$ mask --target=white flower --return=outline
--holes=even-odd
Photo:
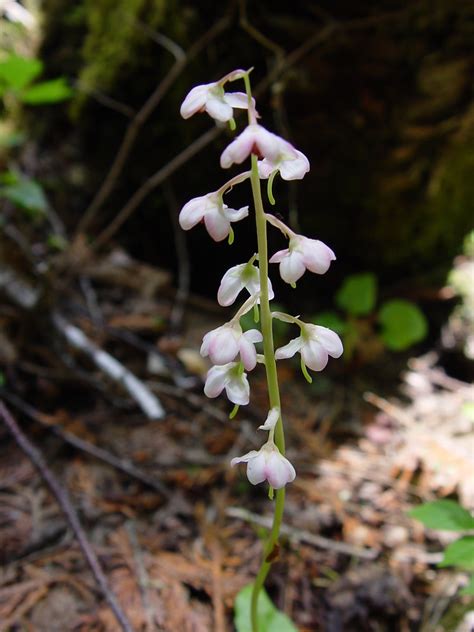
[[[301,353],[302,361],[306,366],[313,370],[320,371],[326,367],[328,360],[328,356],[335,358],[339,358],[343,352],[343,346],[340,338],[335,332],[325,327],[305,323],[301,328],[301,335],[291,341],[286,345],[276,350],[275,357],[278,360],[293,357],[297,351]]]
[[[267,416],[266,420],[263,425],[259,426],[259,429],[269,431],[273,430],[277,423],[280,416],[280,409],[277,407],[273,407],[269,412]]]
[[[196,86],[188,93],[181,106],[180,110],[181,116],[186,120],[198,112],[206,111],[213,119],[223,122],[226,122],[233,118],[233,108],[248,109],[248,98],[246,94],[241,92],[229,93],[225,93],[223,85],[228,81],[232,81],[241,77],[246,73],[242,70],[236,70],[216,82]]]
[[[235,362],[231,362],[223,365],[214,366],[208,371],[204,388],[204,392],[208,398],[216,398],[225,389],[228,399],[233,403],[239,405],[247,405],[249,402],[250,391],[246,373],[242,371],[240,363]]]
[[[275,162],[271,161],[268,157],[258,162],[259,175],[261,179],[268,179],[274,171],[278,170],[282,179],[289,181],[290,180],[302,179],[309,170],[310,166],[308,159],[302,152],[295,150],[297,156],[282,156],[279,161]]]
[[[263,445],[259,451],[253,450],[243,456],[232,459],[231,466],[243,462],[247,463],[247,476],[249,481],[254,485],[258,484],[267,480],[270,486],[275,489],[279,489],[295,479],[296,473],[293,466],[279,451],[275,444],[270,441]]]
[[[206,195],[194,198],[185,204],[180,213],[179,218],[180,227],[187,231],[203,220],[209,235],[217,242],[224,240],[229,235],[231,228],[231,222],[239,221],[249,215],[248,206],[240,208],[239,210],[232,209],[223,203],[222,197],[215,192]]]
[[[230,268],[224,275],[221,281],[217,296],[220,306],[228,306],[234,303],[238,295],[243,288],[247,289],[250,295],[254,295],[260,293],[259,271],[257,267],[250,263],[236,265]],[[274,295],[270,279],[268,279],[269,300],[273,300]]]
[[[328,269],[332,260],[336,259],[334,252],[325,244],[318,240],[311,239],[301,235],[291,234],[288,248],[277,252],[269,259],[270,263],[280,263],[280,274],[282,279],[289,284],[295,283],[304,273],[306,269],[314,273],[320,274],[324,274]]]
[[[209,356],[213,364],[218,365],[226,364],[234,360],[238,354],[246,370],[249,371],[255,368],[257,361],[257,356],[254,344],[263,340],[262,333],[255,329],[248,330],[244,334],[240,325],[236,324],[226,324],[211,331],[205,334],[200,351],[201,356],[205,357]]]
[[[247,126],[244,131],[231,142],[221,155],[220,162],[222,168],[229,168],[233,163],[240,164],[252,153],[257,155],[261,158],[266,158],[273,164],[279,164],[286,160],[297,159],[299,158],[297,150],[289,143],[280,137],[270,132],[256,122]]]

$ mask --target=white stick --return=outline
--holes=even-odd
[[[55,325],[73,347],[83,352],[90,357],[97,367],[99,368],[113,380],[119,383],[126,389],[129,394],[137,403],[149,419],[161,419],[165,416],[165,412],[160,402],[154,394],[135,376],[124,366],[108,353],[98,347],[86,337],[82,330],[69,323],[59,314],[55,313],[53,319]]]

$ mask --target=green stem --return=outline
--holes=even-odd
[[[267,221],[263,206],[257,156],[252,153],[251,160],[251,172],[250,177],[255,210],[258,251],[260,287],[260,313],[266,373],[269,397],[270,408],[277,407],[281,410],[279,389],[273,337],[272,318],[269,299],[268,276]],[[277,553],[276,549],[283,515],[285,498],[285,488],[277,490],[272,528],[264,549],[263,559],[253,586],[251,605],[251,616],[252,632],[258,632],[258,598],[273,561]],[[274,440],[281,454],[285,454],[285,441],[281,413],[274,430]],[[255,113],[252,108],[252,98],[249,74],[243,75],[249,104],[248,112],[249,124],[256,124]]]
[[[281,408],[273,338],[272,321],[269,299],[268,284],[268,254],[266,220],[263,207],[257,163],[257,157],[252,155],[251,183],[255,207],[259,262],[260,288],[260,312],[265,362],[270,408],[276,407]],[[283,488],[276,491],[275,510],[271,532],[265,547],[263,560],[255,581],[253,588],[251,604],[251,612],[252,632],[258,632],[258,597],[271,566],[271,556],[277,543],[284,509],[285,492]],[[284,433],[281,415],[275,428],[275,442],[282,455],[285,451]]]

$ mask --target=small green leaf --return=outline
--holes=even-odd
[[[26,178],[21,178],[17,182],[0,189],[0,196],[4,197],[34,215],[40,213],[44,213],[47,209],[48,203],[41,186],[36,181]]]
[[[0,62],[0,81],[3,80],[7,87],[19,90],[25,87],[42,72],[43,66],[42,62],[36,59],[21,57],[15,55],[11,55],[6,59]]]
[[[311,320],[314,324],[332,329],[334,331],[339,334],[344,334],[347,328],[347,324],[336,312],[330,311],[325,311],[316,314]]]
[[[444,558],[438,565],[439,567],[454,566],[469,570],[474,570],[474,536],[465,536],[448,545],[444,552]]]
[[[377,281],[375,275],[368,273],[349,276],[345,279],[335,298],[337,305],[352,315],[356,316],[367,315],[374,309],[376,301],[377,291]]]
[[[383,304],[378,315],[378,319],[382,327],[381,336],[386,346],[390,349],[396,351],[401,351],[422,340],[426,337],[428,330],[427,320],[421,310],[414,304],[408,301],[396,299],[387,302]]]
[[[258,605],[258,626],[259,632],[298,632],[297,629],[287,616],[276,608],[269,598],[265,590],[262,589],[259,596]],[[237,632],[252,632],[251,620],[250,616],[252,591],[253,585],[249,584],[242,589],[236,597],[234,622]]]
[[[474,529],[474,518],[469,512],[456,502],[448,499],[444,499],[426,503],[410,511],[408,515],[420,521],[429,528],[441,530],[464,531]]]
[[[22,102],[31,105],[37,105],[53,103],[65,100],[71,97],[73,93],[73,91],[64,78],[55,79],[39,83],[25,90],[20,97]]]
[[[474,575],[471,575],[471,576],[467,585],[468,586],[465,586],[461,592],[461,595],[474,595]]]

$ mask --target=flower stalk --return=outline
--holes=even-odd
[[[338,335],[326,328],[301,321],[299,317],[279,312],[271,313],[270,302],[275,295],[268,274],[269,263],[278,263],[281,278],[292,286],[307,271],[319,274],[326,273],[335,256],[331,249],[321,242],[295,233],[282,221],[264,211],[261,180],[267,180],[267,195],[270,205],[276,204],[272,189],[274,178],[278,175],[284,180],[302,179],[309,170],[309,159],[288,142],[260,125],[250,85],[250,71],[237,70],[228,74],[219,81],[194,87],[186,97],[181,108],[184,119],[203,110],[219,122],[228,122],[233,129],[233,108],[248,109],[248,125],[224,150],[220,159],[221,167],[225,169],[250,159],[251,169],[233,177],[215,191],[191,200],[181,209],[180,226],[187,231],[202,222],[216,243],[227,238],[230,245],[234,239],[233,224],[249,216],[249,206],[233,209],[224,204],[223,195],[250,178],[258,248],[247,263],[232,266],[223,276],[217,294],[218,303],[228,308],[245,289],[250,295],[228,322],[204,335],[200,353],[204,357],[208,357],[213,365],[207,373],[204,391],[208,397],[217,397],[224,391],[234,406],[229,416],[232,420],[241,406],[250,402],[250,386],[247,375],[259,362],[265,366],[269,405],[269,412],[265,423],[258,428],[269,433],[267,440],[261,447],[231,461],[232,466],[242,463],[247,464],[247,478],[254,486],[266,482],[269,486],[269,498],[274,501],[274,516],[271,530],[264,547],[262,562],[254,583],[251,600],[251,632],[258,632],[258,605],[260,593],[272,564],[278,556],[278,543],[285,502],[285,487],[295,479],[296,470],[285,456],[285,439],[276,361],[291,357],[298,351],[301,355],[301,368],[306,380],[312,381],[308,369],[320,371],[327,365],[328,356],[339,357],[343,350]],[[300,327],[300,336],[275,351],[273,333],[273,317]],[[288,240],[288,247],[268,257],[267,226],[276,227]],[[253,308],[255,323],[260,322],[260,328],[243,331],[239,320]],[[243,78],[246,93],[225,93],[224,84]],[[254,346],[263,341],[263,356]]]

